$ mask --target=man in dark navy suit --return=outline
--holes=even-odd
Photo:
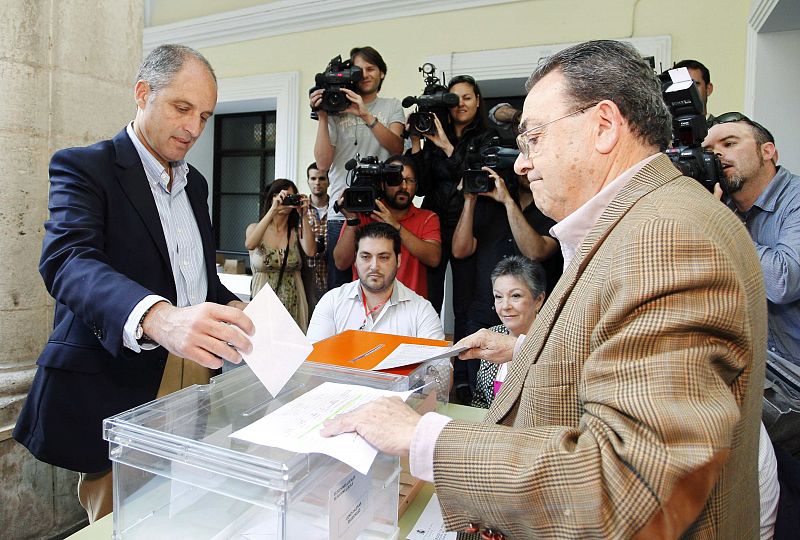
[[[215,268],[215,249],[207,205],[208,185],[202,175],[183,160],[187,152],[200,135],[217,102],[217,86],[214,72],[204,57],[188,47],[164,44],[148,54],[139,71],[134,93],[137,106],[135,120],[113,138],[88,147],[60,150],[51,158],[49,212],[39,270],[55,303],[54,329],[37,362],[39,367],[13,435],[39,460],[80,472],[78,495],[92,522],[112,510],[111,474],[107,443],[102,439],[102,419],[156,398],[169,353],[212,369],[220,367],[224,361],[241,362],[240,351],[250,352],[254,325],[241,310],[243,304],[219,282]]]

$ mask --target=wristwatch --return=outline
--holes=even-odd
[[[360,219],[356,217],[357,218],[350,218],[346,219],[346,224],[351,227],[356,227],[360,225]]]
[[[135,330],[134,337],[137,342],[141,344],[151,344],[156,342],[144,333],[143,324],[144,319],[152,308],[152,306],[146,310],[142,316]]]

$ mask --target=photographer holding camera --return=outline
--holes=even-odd
[[[473,293],[474,260],[451,260],[451,243],[464,201],[461,193],[457,188],[466,165],[466,155],[482,146],[493,134],[487,130],[484,109],[477,83],[469,76],[456,76],[448,82],[447,91],[458,96],[459,104],[448,109],[443,122],[439,115],[434,116],[435,131],[424,136],[425,142],[418,136],[411,134],[412,147],[410,156],[414,161],[414,167],[418,174],[417,195],[425,197],[421,208],[433,211],[439,216],[441,227],[442,253],[439,265],[428,270],[428,297],[437,311],[442,307],[444,292],[444,280],[448,262],[452,264],[453,282],[453,306],[455,322],[454,334],[457,340],[466,335],[467,310]]]
[[[306,256],[313,257],[316,253],[316,241],[310,221],[307,216],[309,201],[305,195],[299,195],[296,185],[288,179],[275,179],[261,200],[260,221],[249,225],[246,230],[245,246],[249,251],[253,276],[251,283],[251,297],[255,296],[267,282],[272,287],[276,294],[303,331],[307,330],[308,320],[308,306],[301,275],[302,262],[299,246],[300,244]]]
[[[339,90],[351,103],[339,113],[328,113],[323,105],[323,100],[326,90],[320,87],[310,93],[310,107],[318,114],[318,127],[314,150],[315,161],[321,170],[327,169],[330,182],[329,193],[331,200],[337,201],[346,187],[347,172],[344,165],[357,154],[375,156],[382,160],[403,150],[403,142],[400,136],[403,130],[405,117],[400,102],[393,98],[379,98],[378,94],[387,71],[387,66],[380,54],[370,46],[353,48],[350,52],[351,65],[362,69],[355,91],[345,87]],[[338,271],[332,259],[332,254],[343,225],[344,216],[330,207],[328,215],[327,244],[328,248],[328,287],[333,288],[350,281],[351,273]]]
[[[402,177],[399,184],[389,179],[383,181],[381,198],[374,201],[375,207],[374,212],[357,214],[342,210],[347,220],[333,254],[338,270],[348,270],[355,262],[355,237],[359,227],[377,221],[384,222],[396,229],[400,235],[402,256],[397,275],[398,280],[421,296],[428,298],[427,268],[436,267],[441,259],[441,247],[440,224],[438,216],[432,211],[418,208],[412,203],[417,190],[417,176],[411,159],[406,156],[395,155],[386,160],[386,164],[398,164],[402,166]]]

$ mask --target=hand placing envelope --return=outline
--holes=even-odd
[[[269,285],[265,284],[255,297],[244,310],[255,326],[256,330],[254,335],[249,337],[253,347],[251,354],[241,354],[244,360],[273,397],[277,395],[314,348]]]

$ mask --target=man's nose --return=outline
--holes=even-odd
[[[523,153],[520,153],[517,157],[514,164],[514,171],[518,174],[523,175],[527,175],[528,171],[532,170],[533,168],[532,164],[530,159],[525,157]]]
[[[195,139],[199,137],[202,132],[204,126],[204,122],[202,121],[201,117],[197,116],[191,116],[184,125],[184,129]]]

